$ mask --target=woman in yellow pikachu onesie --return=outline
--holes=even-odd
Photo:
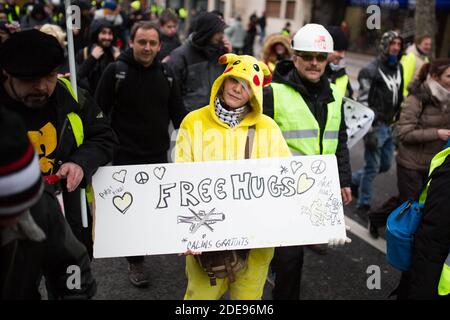
[[[176,146],[176,162],[190,162],[245,159],[245,147],[249,129],[254,127],[254,136],[250,158],[285,157],[291,155],[288,147],[277,124],[270,118],[262,114],[262,87],[270,82],[270,72],[267,66],[263,63],[250,56],[240,56],[233,54],[226,54],[219,58],[219,63],[228,65],[223,74],[216,79],[213,85],[209,105],[188,114],[181,124]],[[230,283],[229,278],[217,279],[217,285],[211,286],[207,273],[202,269],[193,255],[186,255],[186,271],[188,283],[184,299],[220,299],[228,289],[232,300],[252,300],[261,299],[270,263],[274,252],[273,248],[250,249],[246,267],[236,273],[234,282]]]

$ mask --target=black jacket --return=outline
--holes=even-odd
[[[198,46],[193,41],[194,33],[189,38],[187,42],[173,51],[171,54],[171,58],[168,63],[173,72],[175,77],[180,84],[183,101],[186,110],[191,111],[201,108],[209,104],[211,89],[214,82],[225,70],[225,65],[218,64],[218,58],[226,51],[222,48],[213,48],[209,46]]]
[[[48,285],[56,299],[89,299],[96,293],[96,284],[91,271],[89,257],[85,247],[75,238],[59,208],[59,205],[49,186],[44,192],[39,202],[30,209],[31,215],[36,223],[46,235],[46,239],[40,242],[33,241],[28,239],[17,239],[0,247],[0,300],[11,299],[41,299],[38,288],[42,275],[45,276]],[[76,266],[80,268],[80,289],[71,289],[67,284],[76,284],[76,278],[69,278],[76,275],[77,271],[72,271],[69,266]],[[0,226],[0,240],[3,231]]]
[[[111,50],[107,50],[98,60],[94,58],[91,53],[93,49],[96,44],[94,44],[80,50],[75,57],[77,65],[77,76],[78,80],[83,87],[88,90],[91,95],[95,95],[95,90],[102,75],[107,66],[111,63],[115,61],[114,57],[113,50],[119,50],[119,49],[111,47]],[[87,54],[87,58],[85,60],[85,49]]]
[[[403,100],[403,71],[402,66],[399,62],[394,66],[389,66],[382,57],[378,57],[362,69],[358,76],[359,86],[360,84],[358,101],[366,105],[374,111],[375,116],[373,127],[380,123],[389,125],[393,123]]]
[[[161,48],[157,56],[157,61],[161,61],[165,58],[170,55],[172,51],[181,46],[181,43],[177,35],[170,37],[164,34],[161,34]]]
[[[90,29],[90,45],[79,50],[76,55],[77,75],[78,81],[84,85],[91,95],[94,95],[99,81],[104,71],[109,64],[115,61],[114,54],[119,49],[111,45],[112,46],[104,50],[104,54],[98,59],[94,58],[91,53],[95,46],[97,46],[98,36],[102,29],[107,28],[114,29],[111,23],[105,20],[100,19],[93,22]]]
[[[112,160],[113,150],[117,142],[117,138],[92,97],[84,90],[78,87],[78,94],[83,96],[79,102],[83,101],[81,106],[75,101],[65,86],[58,81],[56,87],[45,108],[54,109],[56,123],[54,123],[58,139],[55,154],[53,173],[55,173],[64,162],[72,162],[77,164],[83,169],[84,177],[79,187],[74,191],[69,193],[65,188],[65,183],[63,183],[63,193],[66,217],[68,222],[77,238],[86,245],[90,253],[92,252],[91,237],[88,230],[82,227],[81,218],[80,187],[85,188],[91,181],[93,175],[99,167],[107,164]],[[0,86],[0,103],[8,109],[19,114],[23,118],[28,130],[30,117],[36,111],[9,97],[1,84]],[[81,146],[77,147],[72,128],[66,115],[73,111],[79,115],[83,123],[84,141]]]
[[[292,61],[285,60],[278,63],[273,75],[273,82],[280,83],[288,85],[298,91],[305,101],[319,124],[321,137],[323,137],[326,124],[327,114],[327,104],[335,100],[334,99],[327,77],[322,77],[319,84],[315,87],[308,83],[305,87],[305,81],[301,79]],[[341,188],[349,187],[351,183],[351,170],[349,158],[349,152],[347,146],[347,134],[343,107],[341,113],[341,122],[339,132],[339,140],[336,152]],[[274,119],[274,100],[272,86],[264,87],[263,113]],[[321,154],[322,152],[322,144],[321,146]]]
[[[150,163],[151,159],[160,158],[168,152],[170,141],[168,131],[169,123],[171,119],[175,128],[179,127],[186,113],[182,103],[179,86],[167,69],[165,75],[163,66],[156,61],[147,68],[135,61],[132,49],[128,49],[119,56],[118,61],[108,66],[101,79],[96,92],[96,99],[102,109],[111,119],[111,125],[117,134],[120,144],[114,158],[114,163],[128,164],[141,163]],[[116,86],[116,74],[119,62],[127,65],[126,78],[120,81],[120,85]],[[173,80],[171,85],[169,78]]]
[[[450,296],[442,297],[437,294],[437,290],[440,277],[445,260],[450,250],[450,198],[448,192],[450,189],[450,156],[448,156],[442,165],[433,174],[427,196],[423,213],[423,219],[415,235],[414,240],[411,269],[407,272],[403,273],[400,285],[398,289],[398,298],[403,299],[440,299],[438,298],[450,299]]]

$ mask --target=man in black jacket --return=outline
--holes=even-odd
[[[97,19],[92,22],[90,29],[91,44],[85,47],[78,52],[76,56],[77,70],[77,76],[79,80],[83,82],[91,95],[94,95],[97,86],[102,74],[108,65],[116,60],[120,54],[120,50],[113,45],[114,38],[113,27],[112,23],[104,19]]]
[[[374,111],[375,115],[371,130],[364,138],[365,151],[364,155],[365,163],[364,167],[360,170],[354,173],[352,179],[352,187],[354,190],[358,189],[358,213],[363,219],[367,220],[367,213],[370,209],[372,197],[372,184],[377,174],[385,172],[389,170],[394,152],[394,145],[391,126],[394,121],[403,100],[403,74],[400,59],[403,46],[403,39],[394,31],[388,31],[382,35],[379,48],[380,52],[379,56],[360,71],[358,79],[360,85],[358,101],[366,105]],[[376,236],[376,230],[373,230],[373,236]]]
[[[78,89],[78,103],[62,80],[57,80],[57,69],[64,59],[63,50],[56,38],[36,30],[29,30],[14,34],[5,44],[0,56],[3,73],[2,84],[0,88],[0,104],[19,114],[24,121],[33,145],[39,156],[41,170],[44,175],[55,174],[66,180],[62,183],[65,216],[75,235],[86,247],[92,257],[92,249],[91,222],[88,228],[83,227],[81,213],[80,188],[86,188],[98,167],[106,164],[112,160],[113,147],[116,143],[116,137],[102,113],[90,95],[82,89]]]
[[[120,143],[114,155],[113,165],[128,165],[158,163],[164,163],[168,161],[167,154],[170,144],[168,129],[170,120],[172,120],[174,126],[177,130],[186,113],[182,103],[179,87],[176,80],[170,74],[155,58],[160,49],[160,32],[156,25],[143,21],[135,24],[131,30],[130,39],[130,48],[120,55],[119,60],[109,66],[102,77],[96,92],[96,98],[101,108],[111,120],[111,124],[118,136]],[[128,257],[129,264],[129,278],[133,285],[140,287],[148,285],[148,278],[143,268],[144,256]]]
[[[295,53],[292,60],[285,60],[278,63],[274,72],[272,84],[264,89],[264,113],[274,119],[282,131],[287,143],[293,154],[311,155],[318,154],[335,154],[338,166],[342,199],[345,205],[352,201],[350,186],[351,180],[351,172],[347,142],[347,136],[342,105],[342,98],[335,86],[330,84],[324,73],[327,62],[327,54],[333,51],[333,41],[331,36],[323,26],[316,24],[307,24],[299,30],[293,38],[292,47]],[[302,268],[303,262],[303,247],[299,246],[277,247],[272,264],[272,269],[276,275],[273,293],[274,299],[299,299]],[[325,253],[326,247],[318,246],[310,246],[321,254]]]
[[[178,17],[172,9],[165,9],[161,14],[159,19],[161,34],[161,49],[157,57],[158,61],[163,62],[167,62],[172,51],[182,45],[180,41],[177,33]]]
[[[0,161],[0,300],[21,299],[40,299],[39,286],[42,275],[44,275],[53,299],[89,299],[96,293],[96,283],[91,272],[89,258],[86,248],[75,238],[62,214],[58,203],[51,187],[47,185],[44,189],[37,155],[33,149],[22,121],[19,116],[10,111],[0,107],[0,147],[2,154]]]
[[[209,104],[210,94],[212,86],[217,77],[223,73],[225,66],[218,63],[218,58],[224,54],[232,51],[231,45],[228,40],[224,39],[224,32],[226,25],[220,17],[213,13],[206,12],[199,15],[195,22],[195,27],[194,31],[183,45],[172,52],[168,64],[173,71],[176,80],[180,83],[184,106],[189,111],[196,110]]]

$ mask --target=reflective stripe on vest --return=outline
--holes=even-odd
[[[414,74],[416,61],[416,57],[414,53],[410,52],[408,55],[404,55],[401,59],[401,63],[403,67],[403,74],[404,82],[403,95],[406,97],[408,93],[407,87],[410,82],[413,78]]]
[[[342,97],[346,96],[347,88],[349,80],[348,74],[347,76],[346,74],[336,79],[335,84],[338,91]]]
[[[441,274],[440,280],[438,286],[438,294],[442,296],[450,294],[450,253],[449,253],[444,264]]]
[[[287,85],[276,83],[272,83],[274,103],[274,119],[279,126],[288,145],[296,154],[309,155],[320,154],[320,129],[317,121],[302,97],[296,90]],[[335,154],[338,143],[339,130],[341,122],[341,111],[342,97],[339,93],[335,85],[331,84],[332,93],[335,100],[327,105],[327,120],[322,142],[322,154]]]

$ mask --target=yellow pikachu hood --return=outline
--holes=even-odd
[[[220,122],[215,113],[214,104],[215,98],[219,92],[223,84],[224,80],[228,77],[235,77],[247,81],[253,93],[250,99],[250,104],[252,109],[250,113],[243,122],[242,125],[250,125],[254,123],[262,113],[262,105],[263,87],[271,82],[271,74],[266,64],[251,56],[246,55],[226,54],[219,57],[219,64],[227,64],[224,72],[215,81],[212,88],[209,107],[213,117],[216,121]]]

